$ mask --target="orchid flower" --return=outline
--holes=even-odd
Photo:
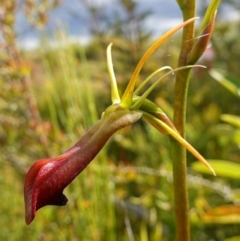
[[[134,123],[142,117],[145,119],[162,133],[170,135],[178,141],[200,161],[204,164],[214,173],[213,169],[201,155],[184,139],[180,135],[166,114],[154,103],[146,98],[149,94],[165,77],[184,68],[205,67],[198,65],[191,65],[175,69],[167,66],[159,69],[152,74],[135,90],[134,89],[140,71],[144,64],[153,52],[166,40],[183,27],[196,19],[196,17],[188,20],[167,32],[161,37],[148,49],[139,62],[121,99],[120,98],[114,73],[111,56],[111,43],[107,49],[107,65],[111,83],[111,91],[112,105],[108,107],[102,115],[101,119],[91,127],[75,145],[57,157],[38,160],[30,168],[26,176],[24,188],[25,210],[25,220],[28,225],[33,221],[37,210],[47,205],[54,205],[61,206],[66,204],[68,200],[63,193],[64,190],[74,179],[94,158],[113,134],[120,129]],[[160,72],[168,70],[169,71],[165,74],[154,83],[141,95],[139,93],[144,88],[151,78]]]

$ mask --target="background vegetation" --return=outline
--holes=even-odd
[[[71,43],[63,32],[56,33],[55,39],[59,46],[53,48],[47,38],[43,39],[41,44],[35,51],[22,51],[17,48],[16,37],[14,28],[17,5],[11,1],[4,1],[0,4],[2,12],[1,19],[0,88],[0,165],[1,169],[0,182],[1,197],[0,208],[0,240],[89,240],[93,241],[104,240],[115,241],[132,240],[174,240],[175,234],[173,210],[172,178],[171,169],[171,155],[167,136],[162,136],[145,122],[140,122],[117,133],[90,165],[65,191],[69,199],[66,207],[47,207],[37,212],[36,220],[28,227],[24,221],[23,185],[26,172],[31,164],[38,159],[49,156],[56,156],[74,144],[86,130],[98,119],[102,112],[110,103],[110,90],[106,68],[105,51],[109,42],[114,42],[113,53],[114,67],[120,87],[124,88],[135,65],[152,40],[152,34],[142,27],[151,12],[137,12],[137,2],[120,0],[116,2],[125,14],[109,19],[104,14],[104,9],[94,7],[83,1],[86,10],[92,18],[93,25],[89,27],[93,37],[86,46]],[[200,61],[209,67],[208,70],[194,71],[190,87],[187,118],[187,139],[205,158],[219,160],[214,162],[218,177],[213,177],[195,163],[195,159],[189,154],[189,167],[188,171],[192,240],[200,240],[233,241],[240,240],[240,191],[239,187],[240,175],[240,122],[237,118],[240,114],[240,100],[239,96],[240,80],[239,63],[240,43],[238,32],[240,21],[226,22],[219,18],[212,39],[212,48],[215,58],[209,58],[207,53]],[[174,36],[174,42],[170,41],[157,51],[143,70],[141,76],[147,75],[161,66],[168,65],[175,66],[179,52],[180,36]],[[45,25],[50,9],[58,7],[58,1],[43,1],[41,5],[34,5],[32,1],[24,1],[26,14],[34,26]],[[172,117],[172,79],[169,78],[151,94],[151,98],[168,114]],[[213,67],[218,69],[218,78],[208,71]],[[230,91],[229,85],[239,92]],[[224,114],[231,114],[229,121]],[[215,79],[225,84],[221,85]]]

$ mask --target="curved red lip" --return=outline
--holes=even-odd
[[[69,185],[77,175],[83,171],[85,167],[89,164],[102,148],[111,136],[118,130],[137,121],[141,117],[141,113],[137,112],[133,112],[126,110],[120,110],[117,113],[113,112],[103,119],[100,120],[88,130],[80,140],[70,149],[59,156],[54,158],[42,159],[35,162],[27,173],[24,188],[25,212],[25,219],[27,224],[30,224],[34,218],[37,210],[47,205],[57,205],[59,206],[67,204],[67,199],[63,193],[64,188]]]
[[[54,205],[61,206],[67,204],[67,199],[63,193],[64,188],[74,179],[74,175],[68,175],[67,171],[68,171],[65,167],[67,162],[69,158],[77,152],[81,148],[77,147],[74,147],[57,157],[38,160],[32,166],[28,172],[26,176],[24,188],[25,210],[25,220],[27,224],[31,223],[35,216],[35,212],[42,207],[49,205]]]

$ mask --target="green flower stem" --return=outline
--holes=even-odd
[[[174,203],[176,223],[176,241],[190,241],[189,209],[189,205],[187,188],[186,177],[187,172],[186,167],[186,150],[184,146],[183,146],[172,138],[171,139],[173,167],[173,175],[174,197]],[[180,72],[176,72],[176,77],[174,97],[174,117],[173,121],[176,128],[182,137],[185,138],[185,125],[186,111],[187,97],[188,87],[189,81],[190,69],[185,69]],[[194,31],[194,21],[184,27],[182,37],[182,43],[181,50],[179,58],[178,67],[186,66],[187,62],[187,57],[191,50],[193,45]],[[181,8],[183,15],[184,21],[195,16],[195,0],[187,0],[183,1],[178,2]]]
[[[173,175],[174,197],[174,202],[176,229],[176,241],[190,241],[190,236],[189,213],[189,208],[188,193],[186,181],[187,170],[186,169],[186,152],[184,147],[179,143],[178,142],[171,138],[172,140],[171,144],[172,148],[173,171]]]
[[[186,180],[186,162],[187,164],[186,155],[186,149],[178,142],[171,138],[172,155],[173,167],[173,175],[174,197],[174,201],[176,224],[176,241],[190,241],[190,232],[188,212],[189,212],[188,196]],[[175,87],[174,104],[174,118],[173,122],[176,128],[182,137],[185,138],[185,123],[186,107],[186,103],[188,84],[190,69],[186,69],[178,73],[176,79]]]

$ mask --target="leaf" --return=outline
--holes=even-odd
[[[214,208],[209,211],[208,212],[209,215],[220,216],[225,216],[234,214],[239,215],[240,215],[240,206],[238,205],[220,205],[222,206],[218,206]]]
[[[220,118],[221,118],[221,120],[236,127],[240,128],[240,118],[239,116],[226,114],[222,114]]]
[[[233,224],[240,223],[240,206],[238,205],[221,205],[209,210],[205,213],[201,215],[201,219],[204,223],[213,224]]]
[[[226,76],[222,74],[218,71],[214,69],[211,69],[209,72],[210,75],[217,81],[233,94],[238,97],[240,97],[240,81],[239,81],[232,77]]]
[[[206,224],[237,224],[235,223],[239,224],[240,222],[240,215],[236,214],[227,215],[221,216],[217,216],[205,214],[201,217],[202,222]]]
[[[240,164],[235,163],[225,160],[208,160],[208,162],[212,167],[215,171],[217,176],[222,177],[233,179],[237,179],[240,180]],[[211,174],[211,171],[206,168],[205,166],[201,165],[202,164],[198,162],[194,162],[192,165],[192,169],[197,172],[199,172],[205,174]]]
[[[240,236],[236,236],[229,238],[223,240],[226,241],[239,241],[240,240]]]

